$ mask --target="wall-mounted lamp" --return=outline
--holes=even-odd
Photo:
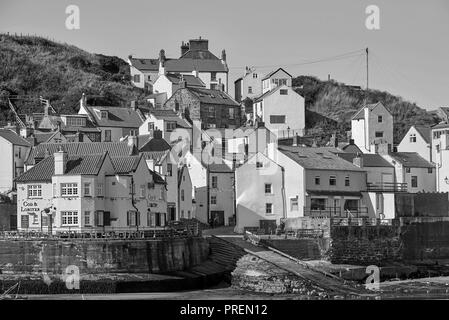
[[[444,179],[445,183],[448,184],[449,184],[449,178],[446,176]]]

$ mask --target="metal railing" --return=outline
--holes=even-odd
[[[345,209],[343,210],[339,207],[324,207],[316,208],[304,207],[304,216],[313,217],[323,217],[327,218],[338,217],[346,218],[355,217],[353,218],[362,217],[368,217],[368,208],[364,207]]]
[[[407,183],[381,182],[383,183],[378,182],[380,183],[367,183],[367,191],[370,192],[407,192]]]

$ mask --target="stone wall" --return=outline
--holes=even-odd
[[[331,247],[329,253],[330,261],[335,264],[375,265],[380,266],[391,264],[393,262],[401,261],[403,259],[402,252],[403,248],[401,244],[400,231],[399,226],[380,225],[376,226],[333,226],[331,229]]]
[[[61,274],[68,265],[76,265],[80,270],[80,274],[90,274],[114,272],[119,273],[165,273],[182,270],[198,264],[206,260],[209,254],[208,242],[202,238],[188,238],[186,239],[142,240],[70,240],[66,241],[48,240],[39,241],[35,240],[0,240],[0,269],[1,273],[12,272],[44,272]]]

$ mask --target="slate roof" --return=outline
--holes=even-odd
[[[397,152],[393,153],[389,153],[389,154],[392,158],[400,163],[405,167],[416,168],[433,168],[436,166],[435,165],[426,160],[419,155],[418,153],[414,152]]]
[[[86,108],[91,115],[96,125],[100,127],[110,127],[133,128],[138,128],[145,120],[143,116],[138,110],[134,110],[130,108],[122,107],[98,106],[87,106]],[[108,117],[105,119],[101,119],[101,111],[108,111]]]
[[[342,158],[341,158],[336,155],[339,151],[338,149],[330,147],[315,147],[311,148],[307,147],[279,146],[279,152],[283,153],[290,158],[306,169],[338,170],[345,171],[365,171]]]
[[[200,78],[196,77],[193,75],[182,75],[178,73],[167,73],[166,76],[169,81],[175,84],[179,84],[182,78],[183,79],[188,87],[193,86],[202,87],[206,87],[204,83]]]
[[[285,71],[283,72],[287,73],[291,78],[292,76],[282,68],[278,68],[278,69],[272,71],[266,75],[261,79],[262,81],[270,77],[274,74],[280,70]]]
[[[437,124],[431,127],[431,129],[436,129],[449,128],[449,124],[447,123],[441,123]]]
[[[431,142],[431,128],[427,126],[415,125],[415,128],[423,138],[426,142],[430,144]]]
[[[152,138],[145,144],[140,148],[139,147],[139,152],[146,152],[159,151],[163,151],[171,149],[170,145],[165,139],[161,138]]]
[[[131,65],[137,69],[141,71],[158,71],[159,69],[159,59],[155,59],[137,58],[130,58]]]
[[[170,109],[153,109],[148,112],[156,118],[171,121],[176,121],[177,127],[184,128],[190,128],[192,127],[190,123],[186,120],[180,117],[174,110]]]
[[[366,154],[368,153],[362,154],[361,152],[360,156],[362,157],[363,161],[363,166],[366,167],[389,167],[393,168],[393,165],[392,165],[380,155],[378,154]],[[352,163],[354,158],[356,157],[356,153],[348,153],[344,152],[346,153],[338,153],[337,155],[342,158],[351,163]]]
[[[345,142],[347,143],[339,143],[338,146],[340,149],[348,153],[354,153],[354,154],[358,153],[362,153],[362,152],[358,146],[352,143],[353,144],[349,143]]]
[[[65,174],[72,175],[97,175],[107,154],[106,152],[102,154],[88,155],[79,156],[81,155],[74,155],[68,156]],[[17,182],[40,182],[38,181],[46,182],[51,181],[52,177],[54,174],[54,155],[49,156],[14,180]]]
[[[0,136],[6,140],[14,145],[30,147],[31,145],[30,143],[15,132],[11,130],[7,129],[0,129]]]
[[[27,164],[35,164],[35,160],[44,158],[46,154],[52,155],[58,151],[60,147],[70,155],[82,155],[101,154],[106,150],[112,157],[121,156],[127,156],[132,155],[133,150],[132,146],[128,146],[127,142],[78,142],[76,143],[42,143],[32,148],[27,160],[26,161]]]
[[[184,59],[188,58],[195,59],[217,60],[219,60],[220,59],[208,50],[204,49],[198,49],[194,50],[190,49],[180,57],[180,59]]]
[[[219,90],[210,89],[202,88],[192,88],[186,87],[188,88],[184,88],[189,91],[193,94],[199,99],[201,103],[208,104],[228,105],[233,106],[240,106],[231,96],[224,92]]]

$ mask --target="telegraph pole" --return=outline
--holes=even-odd
[[[369,50],[367,46],[366,51],[366,90],[368,90],[369,86]]]

